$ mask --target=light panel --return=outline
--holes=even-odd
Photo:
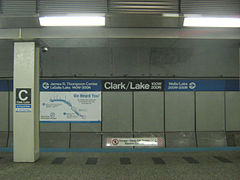
[[[163,13],[162,16],[165,17],[179,17],[179,14],[175,13]]]
[[[105,26],[105,17],[103,16],[54,16],[51,16],[47,17],[39,17],[39,21],[41,26]]]
[[[204,17],[185,17],[184,20],[183,26],[194,27],[226,27],[239,28],[240,26],[240,18],[222,18]]]

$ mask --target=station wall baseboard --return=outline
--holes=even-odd
[[[238,132],[181,132],[159,133],[101,133],[103,134],[97,133],[40,133],[40,148],[53,148],[57,149],[61,148],[70,149],[112,149],[113,147],[106,147],[106,138],[113,137],[130,137],[159,137],[163,138],[164,142],[162,148],[201,148],[232,147],[236,147],[240,146],[240,131]],[[12,132],[8,134],[8,132],[0,132],[0,147],[9,148],[13,147],[13,136]],[[141,148],[146,149],[159,149],[159,147],[130,147],[129,149],[137,149]],[[127,147],[114,147],[114,148],[119,149],[123,149]]]

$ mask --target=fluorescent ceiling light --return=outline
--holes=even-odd
[[[47,17],[39,17],[40,25],[43,26],[105,26],[105,17],[103,16],[60,16],[52,17],[54,16],[51,16]]]
[[[202,15],[200,14],[185,14],[182,16],[187,17],[202,17]]]
[[[179,14],[175,13],[163,13],[162,16],[165,17],[179,17]]]
[[[185,17],[183,26],[196,27],[231,27],[236,28],[240,27],[240,18],[221,18],[203,17]]]

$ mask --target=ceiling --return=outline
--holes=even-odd
[[[18,40],[22,41],[35,40],[46,45],[51,46],[77,47],[88,38],[93,39],[100,39],[101,43],[106,41],[104,39],[118,38],[119,39],[129,38],[158,39],[162,38],[167,39],[231,39],[240,39],[240,28],[227,29],[223,28],[209,28],[182,28],[184,14],[200,14],[203,16],[221,16],[240,17],[240,0],[0,0],[0,39],[5,40]],[[106,16],[106,27],[90,28],[70,27],[66,28],[46,27],[40,27],[38,17],[43,16],[71,15],[86,14],[86,13],[103,14]],[[90,44],[95,42],[90,41]]]
[[[30,28],[39,27],[38,17],[41,16],[66,15],[80,14],[84,13],[105,14],[106,18],[106,27],[113,28],[129,28],[133,27],[144,28],[182,28],[183,14],[200,14],[204,16],[229,16],[240,17],[240,0],[144,0],[77,0],[0,0],[0,28]],[[176,14],[180,17],[166,17],[166,14]]]

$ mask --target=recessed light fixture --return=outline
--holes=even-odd
[[[239,28],[240,26],[240,18],[222,18],[216,17],[218,18],[212,17],[185,17],[184,20],[183,26],[190,27],[224,27]]]
[[[39,21],[41,26],[105,26],[105,17],[103,16],[47,16],[45,17],[39,17]]]
[[[163,13],[162,16],[165,17],[179,17],[179,14],[175,13]]]

